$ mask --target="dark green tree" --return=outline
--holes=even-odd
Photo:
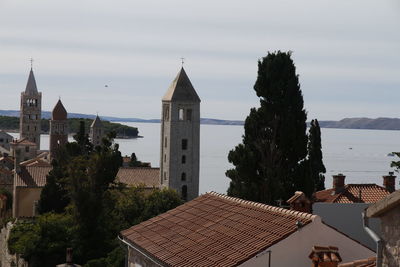
[[[226,172],[227,177],[231,179],[228,194],[255,201],[273,204],[278,200],[286,200],[297,190],[305,190],[304,186],[310,186],[308,182],[309,177],[304,163],[307,155],[306,114],[303,105],[303,98],[296,69],[290,53],[278,52],[269,54],[258,62],[258,76],[254,88],[260,100],[260,107],[251,109],[250,113],[245,122],[243,142],[229,152],[228,159],[235,167]]]
[[[324,184],[325,180],[324,173],[326,173],[326,169],[324,165],[323,160],[321,140],[321,132],[319,124],[317,119],[313,119],[310,124],[308,146],[307,145],[308,153],[308,158],[310,175],[311,175],[314,188],[314,192],[317,191],[324,190],[325,186]],[[313,192],[304,192],[310,197]]]

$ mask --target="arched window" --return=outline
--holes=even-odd
[[[186,162],[186,156],[184,155],[182,155],[181,162],[183,164],[187,163]]]
[[[183,185],[181,191],[181,196],[184,201],[187,201],[187,185]]]
[[[184,109],[180,108],[179,111],[179,120],[184,120]]]
[[[182,172],[181,177],[181,181],[186,181],[186,173],[184,172]]]

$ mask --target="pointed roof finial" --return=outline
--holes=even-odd
[[[30,59],[31,71],[33,68],[33,61],[34,61],[32,57]]]
[[[33,95],[38,94],[37,86],[36,83],[35,78],[33,72],[33,71],[31,68],[29,75],[25,91],[26,94]]]
[[[181,66],[183,69],[183,66],[185,62],[184,63],[185,58],[183,57],[181,57]]]

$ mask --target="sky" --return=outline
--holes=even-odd
[[[181,67],[181,57],[185,58],[184,67],[202,101],[201,117],[237,120],[244,120],[251,108],[260,105],[253,88],[257,72],[257,61],[271,51],[291,51],[299,76],[305,104],[309,119],[336,120],[346,117],[399,117],[400,81],[400,2],[396,0],[373,1],[369,0],[295,0],[291,1],[241,0],[198,1],[178,0],[143,1],[125,0],[84,0],[80,1],[66,0],[0,0],[0,109],[19,109],[20,94],[25,88],[30,68],[30,58],[34,58],[33,67],[38,87],[42,94],[42,110],[51,110],[60,96],[68,112],[151,119],[160,117],[161,99]]]

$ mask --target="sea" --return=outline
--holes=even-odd
[[[338,129],[322,128],[321,132],[323,160],[327,171],[325,175],[325,187],[332,188],[332,175],[343,173],[346,177],[346,183],[375,183],[382,186],[382,176],[396,170],[390,167],[391,162],[400,159],[392,155],[391,152],[400,151],[400,131],[351,129]],[[244,131],[243,126],[221,125],[201,125],[200,154],[200,193],[212,191],[226,193],[230,181],[225,175],[225,171],[233,167],[227,160],[227,155],[235,146],[241,142]],[[158,167],[160,158],[160,123],[132,123],[120,122],[129,126],[138,127],[140,138],[130,139],[115,139],[123,156],[135,152],[139,160],[146,162],[150,162],[152,167]],[[41,149],[48,149],[49,135],[43,134],[41,138]],[[19,134],[12,133],[15,138]]]

